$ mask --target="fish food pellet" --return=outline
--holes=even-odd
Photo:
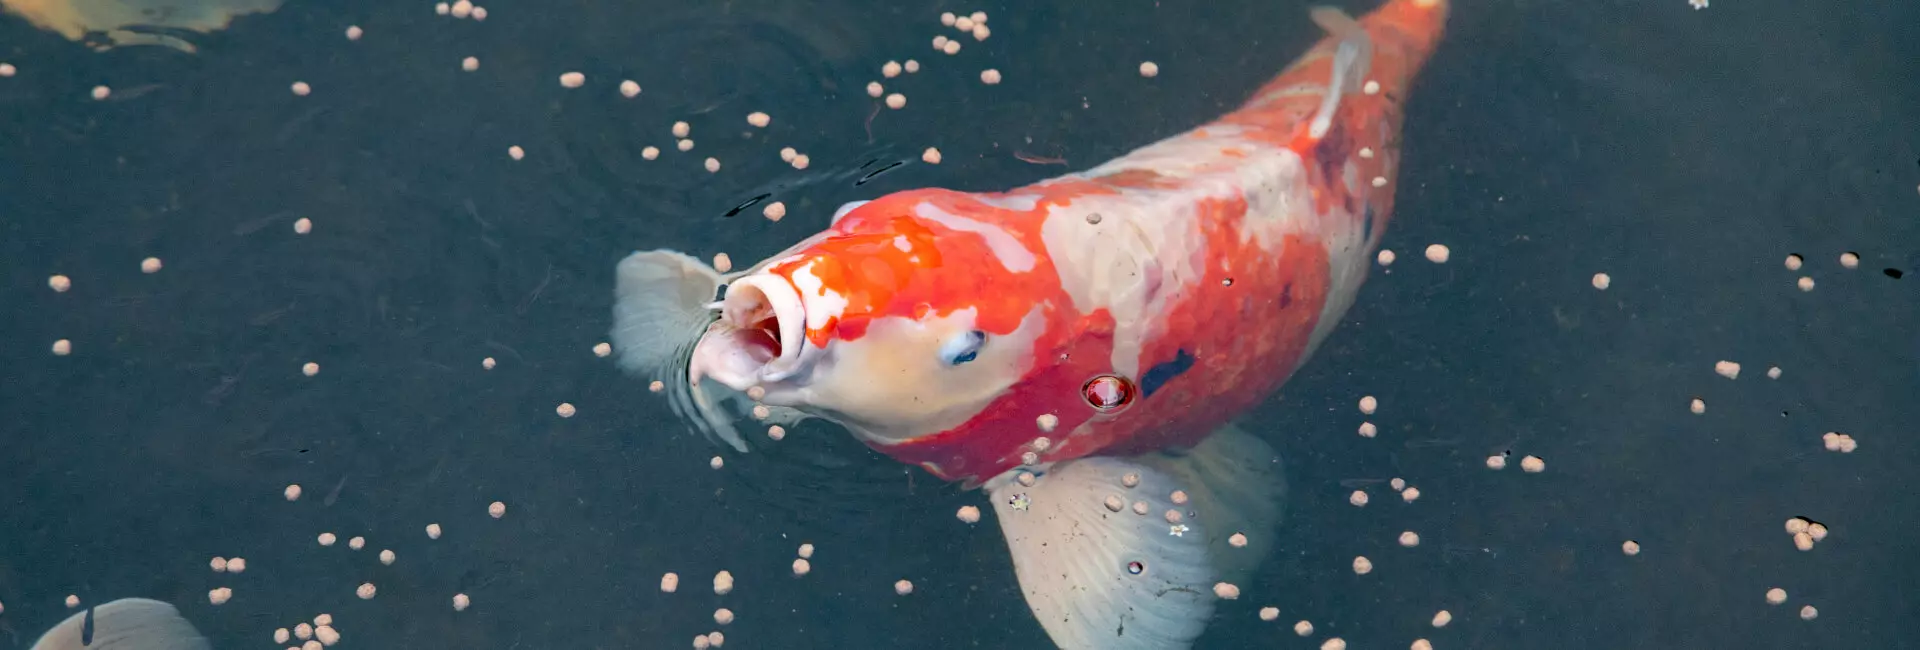
[[[461,68],[463,71],[470,72],[476,71],[480,68],[480,63],[477,57],[467,56],[461,62]]]
[[[763,216],[771,221],[777,222],[786,216],[787,209],[784,203],[776,201],[769,204],[763,209]]]
[[[314,632],[315,640],[319,641],[323,646],[332,646],[339,642],[340,638],[340,634],[333,628],[329,625],[320,625],[315,628]]]
[[[1693,398],[1690,403],[1690,411],[1695,414],[1704,414],[1706,407],[1704,400],[1697,398]]]
[[[964,523],[973,524],[979,521],[981,516],[979,507],[969,505],[960,507],[956,513],[956,518]]]
[[[1367,558],[1363,556],[1356,556],[1352,562],[1352,569],[1356,575],[1365,575],[1371,572],[1373,568],[1371,561]]]
[[[289,484],[283,491],[284,499],[290,502],[296,501],[302,496],[302,489],[300,485],[296,484]]]
[[[910,59],[905,62],[904,67],[905,72],[909,74],[917,73],[920,69],[920,63],[916,60]]]
[[[895,590],[898,595],[904,596],[912,593],[913,589],[913,584],[907,580],[903,579],[896,582],[894,586]]]
[[[716,173],[720,170],[722,165],[716,158],[709,157],[704,160],[704,168],[710,173]]]
[[[64,275],[54,275],[49,277],[48,282],[49,287],[54,291],[63,293],[69,290],[72,284],[70,278]]]
[[[320,370],[319,364],[312,362],[308,362],[302,365],[302,372],[305,376],[312,377],[317,375]]]
[[[814,552],[815,548],[811,543],[804,543],[797,548],[797,555],[802,558],[811,558]]]
[[[774,441],[778,441],[783,440],[786,434],[786,430],[780,425],[772,425],[767,429],[767,434],[770,439]]]
[[[684,152],[690,151],[695,147],[695,142],[691,139],[681,139],[677,141],[676,146],[677,150]]]
[[[140,267],[142,272],[146,274],[151,274],[156,273],[163,268],[163,261],[156,257],[149,257],[142,260]]]
[[[668,572],[663,575],[660,581],[660,590],[665,593],[672,593],[676,591],[679,583],[679,578],[676,573]]]
[[[886,96],[885,101],[886,105],[892,109],[900,109],[905,107],[906,103],[906,99],[904,95],[899,93],[893,93]]]
[[[1809,621],[1814,620],[1818,615],[1818,610],[1813,606],[1807,605],[1800,610],[1799,615],[1801,619]]]
[[[869,83],[866,88],[867,93],[870,97],[879,98],[884,95],[884,88],[879,82],[875,81]],[[790,161],[791,157],[785,157]]]
[[[612,352],[611,344],[607,342],[601,342],[594,345],[592,350],[596,357],[604,358],[610,356]]]
[[[1798,254],[1789,254],[1784,261],[1784,265],[1786,269],[1794,271],[1801,270],[1803,263],[1803,258]]]
[[[503,502],[495,501],[488,506],[488,513],[492,518],[499,519],[503,517],[506,513],[506,506]]]
[[[1807,530],[1810,522],[1804,518],[1798,517],[1793,517],[1785,521],[1784,529],[1789,535],[1798,534]]]
[[[718,470],[724,468],[724,459],[719,456],[715,456],[710,459],[709,465],[711,469]]]
[[[336,542],[337,538],[334,533],[326,532],[318,535],[317,540],[320,545],[324,547],[330,547]]]
[[[1384,267],[1392,265],[1397,259],[1395,252],[1391,250],[1383,249],[1377,254],[1376,259],[1379,265]]]
[[[356,590],[356,596],[363,600],[369,600],[375,597],[377,589],[373,583],[362,583]]]
[[[382,550],[379,554],[379,560],[384,565],[392,565],[396,559],[395,553],[391,550]]]
[[[801,577],[807,575],[810,571],[810,564],[809,560],[802,558],[794,560],[791,567],[793,574],[797,577]]]
[[[562,418],[570,418],[577,414],[577,409],[572,404],[563,402],[556,407],[555,411],[558,416]]]
[[[713,590],[716,595],[725,595],[733,589],[734,583],[732,574],[728,571],[722,570],[717,573],[713,579]]]
[[[1263,607],[1259,612],[1259,618],[1263,621],[1272,621],[1277,620],[1279,613],[1278,607]]]
[[[294,221],[293,228],[296,234],[301,235],[305,235],[310,233],[312,229],[312,220],[304,217]]]
[[[1401,496],[1406,503],[1411,503],[1417,500],[1421,494],[1417,488],[1409,487],[1402,491],[1401,492]]]
[[[216,556],[211,559],[209,563],[211,570],[218,573],[227,571],[227,562],[226,558]]]
[[[1377,426],[1370,422],[1364,422],[1357,428],[1357,433],[1362,437],[1369,438],[1373,438],[1377,436]]]
[[[1149,61],[1145,61],[1140,64],[1138,70],[1141,77],[1148,78],[1156,77],[1159,72],[1159,67],[1155,62]]]
[[[72,343],[67,339],[59,339],[54,342],[51,347],[51,352],[57,356],[67,356],[71,353],[72,347]]]
[[[1596,273],[1592,278],[1591,283],[1594,288],[1603,291],[1610,287],[1610,276],[1605,273]]]
[[[1639,554],[1641,547],[1636,541],[1628,540],[1622,543],[1622,551],[1625,555],[1634,556]]]
[[[1740,372],[1741,367],[1739,363],[1722,360],[1715,363],[1715,373],[1729,379],[1737,379]]]
[[[439,539],[442,533],[442,529],[440,525],[436,523],[432,523],[425,526],[425,531],[428,537],[435,540]]]
[[[1347,650],[1347,643],[1342,639],[1338,637],[1333,637],[1326,641],[1320,646],[1321,650]]]
[[[303,81],[297,81],[291,84],[290,89],[293,94],[297,96],[308,96],[311,92],[311,86],[307,83]]]
[[[243,573],[247,567],[247,563],[245,559],[240,557],[235,557],[228,560],[226,564],[226,571],[230,573]]]
[[[985,69],[980,74],[980,80],[987,85],[998,85],[1002,80],[1002,74],[996,69]]]
[[[1412,531],[1404,531],[1399,536],[1398,541],[1401,546],[1410,548],[1418,546],[1420,542],[1420,538],[1418,534]]]
[[[470,597],[463,593],[453,595],[452,601],[452,605],[455,611],[463,611],[469,607],[471,603]]]
[[[1842,266],[1847,269],[1855,269],[1859,266],[1860,258],[1858,254],[1851,252],[1845,252],[1840,256],[1839,260]]]
[[[757,111],[749,114],[746,119],[749,125],[758,128],[764,128],[770,124],[770,116],[766,113]]]
[[[1439,264],[1446,263],[1450,258],[1450,249],[1446,246],[1442,244],[1432,244],[1425,250],[1425,254],[1428,260],[1434,263]]]
[[[727,625],[734,621],[734,614],[728,609],[724,608],[720,608],[715,610],[713,617],[716,624],[721,625]]]
[[[1349,503],[1357,507],[1364,507],[1369,501],[1369,496],[1364,491],[1356,490],[1349,495]]]
[[[1426,639],[1422,638],[1420,639],[1416,639],[1410,646],[1410,650],[1432,650],[1432,643]]]
[[[1810,277],[1805,277],[1803,276],[1797,280],[1796,286],[1803,292],[1811,292],[1815,287],[1815,281]]]
[[[902,73],[902,68],[901,64],[895,61],[888,61],[882,67],[882,73],[883,77],[888,78],[896,77]]]
[[[1507,464],[1507,457],[1503,455],[1491,455],[1486,459],[1485,463],[1488,468],[1492,470],[1500,470],[1505,468]]]
[[[279,628],[274,631],[273,637],[275,644],[285,644],[290,640],[291,636],[290,630],[286,628]]]
[[[481,363],[484,370],[492,370],[497,364],[496,360],[491,357],[484,357]]]
[[[1294,632],[1301,637],[1306,637],[1312,635],[1314,628],[1310,622],[1305,620],[1300,620],[1294,626]]]
[[[106,99],[111,95],[111,90],[108,86],[100,85],[93,88],[90,94],[93,99],[97,101]]]
[[[560,75],[559,80],[562,87],[570,89],[580,88],[585,84],[585,74],[578,72],[567,72]]]
[[[210,604],[217,606],[227,603],[231,598],[233,593],[231,588],[221,587],[209,591],[208,595]],[[76,605],[77,603],[70,601],[69,607]]]
[[[1240,590],[1237,586],[1230,583],[1220,582],[1214,585],[1213,589],[1216,596],[1222,599],[1230,600],[1237,599],[1240,595]]]
[[[1766,602],[1771,605],[1778,605],[1784,603],[1787,599],[1788,595],[1784,589],[1776,587],[1768,590],[1765,595]]]
[[[936,165],[940,164],[942,157],[941,153],[937,148],[929,147],[923,153],[921,157],[924,163]]]
[[[1378,400],[1372,396],[1363,396],[1359,401],[1358,405],[1361,412],[1368,415],[1374,414],[1378,405]]]
[[[1446,627],[1452,621],[1453,617],[1448,610],[1441,610],[1432,617],[1431,625],[1436,628]]]
[[[1521,465],[1524,472],[1529,473],[1539,473],[1543,472],[1545,468],[1545,464],[1544,460],[1532,455],[1523,457]]]
[[[365,538],[360,536],[356,536],[349,539],[348,546],[351,550],[361,550],[365,544]]]
[[[642,90],[640,86],[637,82],[630,80],[623,80],[619,87],[620,93],[625,97],[632,98],[640,94]]]
[[[1248,544],[1248,539],[1244,533],[1234,533],[1229,538],[1229,545],[1235,548],[1243,548]]]

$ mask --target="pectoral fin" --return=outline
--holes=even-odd
[[[208,641],[169,603],[141,598],[124,598],[75,613],[48,631],[32,646],[31,650],[212,650]]]
[[[1284,487],[1276,455],[1264,443],[1229,426],[1185,454],[1156,453],[1133,458],[1090,457],[1057,464],[1026,487],[1017,480],[1018,468],[986,483],[1029,607],[1057,645],[1068,650],[1176,650],[1189,648],[1203,631],[1215,608],[1214,584],[1243,577],[1259,562],[1279,518]],[[1250,544],[1234,548],[1227,541],[1235,533],[1245,533]],[[1186,493],[1186,504],[1175,503],[1171,495],[1177,490]],[[1178,522],[1169,522],[1168,510],[1179,512]],[[1129,474],[1138,477],[1136,486],[1127,488]]]

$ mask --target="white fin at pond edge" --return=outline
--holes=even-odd
[[[1018,468],[988,481],[986,485],[1029,607],[1056,645],[1067,650],[1186,650],[1202,634],[1215,608],[1214,584],[1245,579],[1266,555],[1281,514],[1286,486],[1277,454],[1262,441],[1229,425],[1186,452],[1152,453],[1133,458],[1089,457],[1063,462],[1047,469],[1030,488],[1017,482]],[[1172,508],[1183,513],[1179,536],[1164,514]],[[1228,539],[1235,533],[1245,533],[1248,545],[1234,549]],[[1129,472],[1140,476],[1138,486],[1127,489],[1122,480]],[[1171,494],[1178,489],[1189,497],[1184,505],[1173,504]],[[1149,505],[1145,516],[1132,511],[1135,501]],[[1107,507],[1110,495],[1122,501],[1118,512]],[[1140,574],[1130,572],[1132,562],[1139,562]]]
[[[32,646],[30,650],[212,650],[209,643],[170,603],[142,598],[124,598],[90,608],[93,619],[90,639],[86,639],[88,610],[78,611],[48,631]]]
[[[712,381],[695,388],[688,382],[687,357],[716,315],[709,305],[714,302],[720,285],[729,280],[705,262],[673,250],[638,251],[623,259],[617,266],[613,326],[610,335],[618,366],[629,373],[665,384],[670,404],[678,415],[688,419],[703,433],[744,453],[749,448],[734,423],[755,406],[746,395]],[[797,410],[781,407],[767,407],[772,415],[764,421],[769,424],[793,424],[805,418]]]

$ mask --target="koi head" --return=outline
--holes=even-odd
[[[790,407],[843,424],[869,444],[889,445],[937,434],[967,422],[1020,380],[1033,365],[1047,324],[1050,268],[1032,251],[1039,247],[990,222],[954,214],[952,202],[965,195],[934,190],[894,194],[856,207],[828,230],[730,282],[718,304],[719,317],[696,344],[689,369],[690,381],[715,380],[736,390],[759,392],[763,404]]]

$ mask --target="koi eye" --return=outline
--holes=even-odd
[[[940,359],[949,366],[955,366],[975,360],[986,339],[986,333],[976,330],[958,333],[943,343],[939,351]]]

